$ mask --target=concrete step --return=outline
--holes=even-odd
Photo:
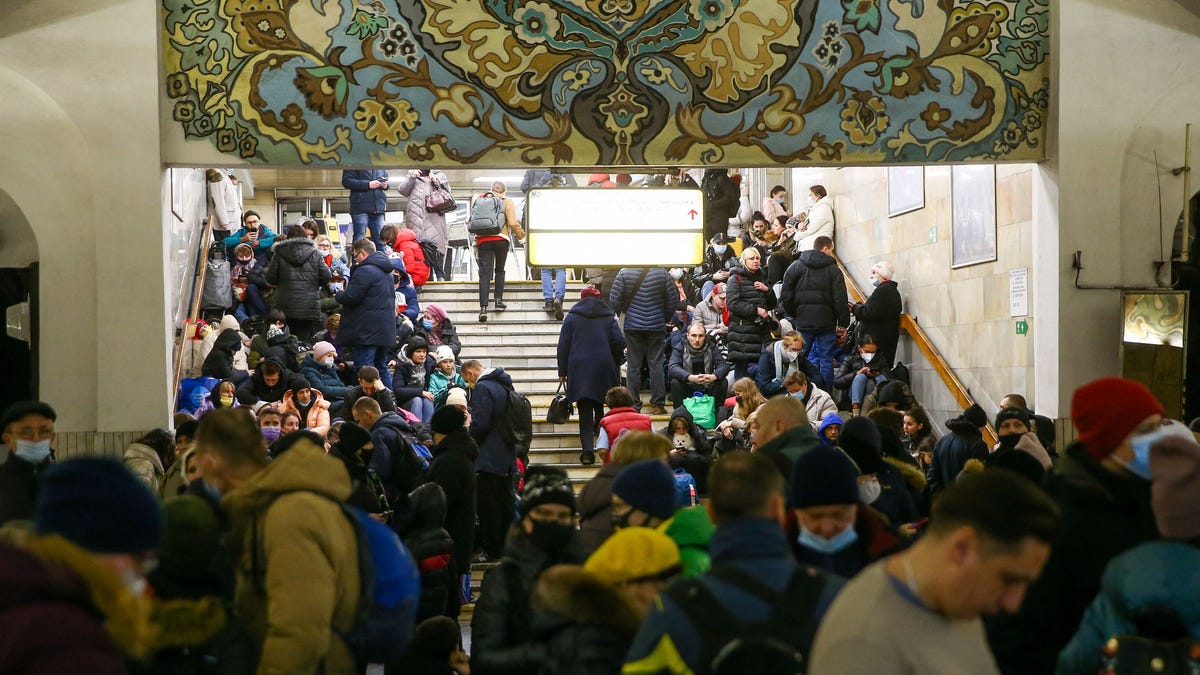
[[[533,435],[531,446],[531,452],[539,450],[556,450],[564,448],[578,448],[579,440],[576,427],[573,431],[562,433],[539,433],[535,431]]]
[[[487,313],[489,322],[497,320],[533,323],[558,324],[560,323],[541,309],[541,304],[506,302],[508,309],[501,311],[495,309],[494,305],[490,305]],[[447,313],[455,323],[456,328],[469,324],[482,323],[478,322],[479,306],[477,302],[457,302],[450,306],[446,306]]]
[[[538,433],[548,433],[565,436],[571,434],[578,436],[578,421],[575,416],[565,424],[551,424],[545,421],[546,409],[535,406],[533,410],[534,431],[536,439]],[[669,415],[651,415],[652,425],[655,430],[665,427],[670,418]]]
[[[580,466],[579,457],[581,450],[577,436],[573,439],[575,447],[547,448],[530,450],[530,458],[531,464],[569,465]]]
[[[521,354],[535,351],[555,356],[559,339],[558,329],[562,326],[556,322],[552,326],[554,332],[531,330],[527,333],[465,333],[459,329],[459,336],[463,346],[460,358],[468,358],[467,351],[476,351],[483,355],[497,354],[497,346],[507,346],[510,350],[519,348]],[[537,324],[526,324],[530,329],[542,327]]]
[[[474,320],[477,310],[477,306],[465,323],[455,323],[455,327],[460,337],[477,337],[483,339],[491,339],[504,342],[506,338],[521,336],[540,335],[552,335],[557,337],[561,329],[561,323],[557,321],[529,322],[523,321],[510,321],[502,320],[498,314],[497,318],[489,318],[489,322],[481,323]]]

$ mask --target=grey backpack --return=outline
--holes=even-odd
[[[505,224],[504,205],[503,199],[489,192],[478,197],[472,206],[467,229],[469,233],[478,236],[495,236],[500,234]]]

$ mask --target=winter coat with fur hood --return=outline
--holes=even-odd
[[[572,565],[560,565],[546,570],[539,579],[534,591],[532,602],[538,613],[534,638],[545,643],[545,655],[539,675],[612,675],[620,672],[624,659],[641,622],[640,612],[613,587],[580,567]]]

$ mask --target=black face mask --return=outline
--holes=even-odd
[[[1024,434],[1008,434],[997,437],[1000,449],[1014,449]]]
[[[531,519],[532,525],[532,531],[529,537],[535,546],[545,552],[554,553],[562,550],[568,544],[575,529],[574,523],[563,523],[551,521],[541,521]]]

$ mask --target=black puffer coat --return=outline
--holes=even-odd
[[[509,530],[503,560],[485,575],[471,622],[472,638],[472,672],[478,675],[527,675],[538,672],[545,658],[545,645],[534,640],[534,614],[531,604],[531,594],[537,579],[543,571],[556,564],[581,564],[585,558],[576,536],[560,553],[550,555],[535,546],[518,524]]]
[[[324,316],[320,308],[320,289],[331,281],[330,269],[324,263],[312,240],[305,239],[288,239],[274,246],[275,253],[265,273],[267,282],[276,286],[275,304],[290,320],[322,320]]]
[[[538,581],[533,597],[533,605],[538,611],[535,629],[536,639],[545,644],[545,657],[539,675],[612,675],[619,672],[640,624],[639,612],[614,587],[578,567],[564,565],[546,571]]]
[[[458,574],[469,574],[473,549],[476,512],[476,491],[475,460],[478,454],[478,447],[465,428],[448,435],[430,449],[433,458],[423,479],[427,483],[436,483],[441,486],[446,497],[447,507],[445,526],[455,544],[455,563]]]
[[[780,303],[788,317],[792,317],[795,329],[799,331],[831,331],[838,325],[847,326],[850,318],[845,280],[833,257],[820,251],[810,250],[801,253],[800,258],[789,266],[784,275],[780,295]]]
[[[727,341],[729,349],[729,360],[733,362],[757,362],[762,350],[763,343],[769,336],[772,325],[771,319],[759,317],[757,310],[761,308],[773,310],[778,302],[773,290],[761,291],[754,287],[754,282],[761,282],[765,285],[768,281],[766,270],[761,268],[753,274],[741,266],[734,269],[727,283],[727,303],[730,313]]]
[[[417,623],[436,616],[450,614],[450,593],[457,593],[457,582],[453,564],[454,542],[444,527],[447,506],[446,495],[437,483],[426,483],[413,491],[409,496],[408,522],[405,527],[404,545],[408,549],[421,572],[420,581],[420,597],[417,616]]]
[[[241,346],[241,339],[240,332],[235,329],[225,329],[219,334],[214,342],[212,350],[202,363],[201,376],[212,377],[221,380],[229,379],[234,376],[233,366],[234,356]]]

